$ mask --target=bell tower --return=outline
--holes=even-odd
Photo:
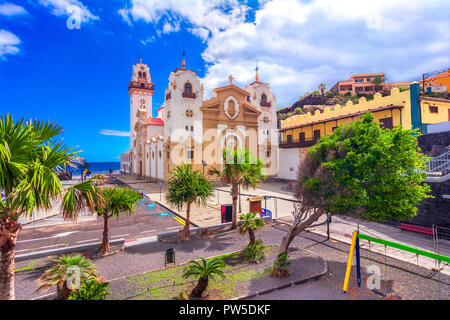
[[[151,81],[151,78],[149,68],[147,64],[142,63],[142,58],[139,63],[134,64],[133,69],[132,77],[130,82],[128,86],[128,91],[130,98],[130,147],[131,151],[134,147],[134,143],[135,135],[134,129],[137,121],[138,121],[137,114],[138,110],[142,109],[146,111],[148,116],[151,117],[152,115],[152,97],[154,90],[154,85]]]

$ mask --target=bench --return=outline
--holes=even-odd
[[[402,223],[397,227],[403,230],[405,230],[420,233],[430,235],[430,236],[433,235],[433,232],[432,228],[428,227],[414,225]]]

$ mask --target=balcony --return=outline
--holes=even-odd
[[[183,92],[182,94],[183,98],[194,99],[196,98],[196,94],[192,92]]]
[[[142,82],[130,82],[128,86],[128,89],[135,88],[141,89],[154,90],[154,84],[152,83],[150,84]]]
[[[297,139],[293,139],[286,141],[280,141],[279,147],[282,148],[301,148],[310,147],[314,145],[318,142],[320,138],[307,138],[303,140]]]
[[[260,105],[261,107],[265,107],[270,108],[271,107],[271,103],[269,102],[262,102],[261,100]]]

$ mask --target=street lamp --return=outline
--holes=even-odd
[[[205,173],[205,168],[207,165],[206,161],[202,160],[203,172],[203,176]]]

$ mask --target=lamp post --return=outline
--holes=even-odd
[[[205,173],[205,168],[207,165],[206,161],[202,160],[203,172],[203,176]]]

